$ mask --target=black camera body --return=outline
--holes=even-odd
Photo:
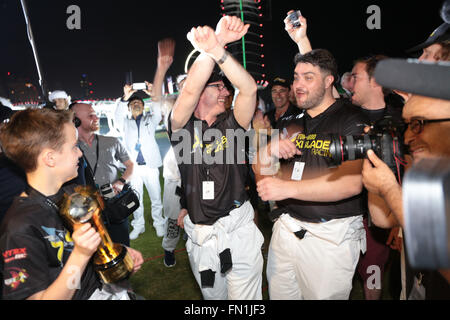
[[[406,152],[405,146],[403,143],[403,134],[405,126],[403,122],[394,121],[391,116],[386,117],[372,124],[371,129],[367,134],[356,136],[342,136],[334,134],[310,134],[306,135],[302,133],[299,134],[292,140],[301,151],[308,149],[315,149],[315,153],[329,158],[330,160],[328,164],[330,168],[339,166],[342,162],[359,159],[365,159],[367,150],[372,149],[378,157],[386,163],[391,169],[400,183],[402,177],[405,163],[403,157]]]
[[[330,152],[333,165],[340,165],[343,161],[361,159],[365,158],[366,152],[371,148],[378,157],[386,163],[396,176],[398,182],[400,182],[403,175],[404,164],[404,155],[407,149],[403,143],[403,134],[405,126],[404,122],[395,121],[390,117],[386,117],[372,124],[371,129],[367,134],[359,136],[341,136],[331,135]]]

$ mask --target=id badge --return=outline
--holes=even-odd
[[[214,182],[212,181],[203,181],[202,186],[203,187],[202,190],[203,200],[214,200]]]
[[[140,151],[141,147],[141,144],[140,143],[136,143],[135,148],[136,151]]]
[[[300,181],[302,178],[303,173],[305,165],[305,162],[300,162],[296,161],[292,172],[291,179],[292,180]]]

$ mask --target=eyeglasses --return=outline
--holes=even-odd
[[[219,89],[219,91],[223,90],[225,87],[226,89],[225,85],[221,84],[209,84],[211,85],[206,85],[206,87],[217,87],[215,88]]]
[[[429,123],[434,123],[441,122],[450,121],[450,118],[446,118],[444,119],[412,119],[409,123],[405,123],[406,125],[405,130],[409,127],[410,130],[415,134],[420,134],[423,130],[424,126]]]

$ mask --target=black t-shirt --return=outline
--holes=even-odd
[[[278,122],[275,118],[276,108],[272,109],[265,114],[266,116],[267,114],[269,121],[270,119],[271,127],[275,129],[279,129],[279,123],[282,118],[287,119],[289,119],[299,114],[301,110],[297,107],[291,104],[289,104],[288,108],[284,114],[278,119]]]
[[[285,131],[286,128],[289,137],[293,136],[298,133],[303,133],[306,138],[312,140],[307,142],[312,147],[302,149],[302,155],[288,160],[280,159],[280,171],[284,178],[291,177],[295,162],[305,162],[302,180],[310,179],[328,172],[332,162],[330,157],[329,146],[324,140],[320,141],[320,135],[333,134],[342,136],[353,135],[361,135],[365,125],[369,123],[358,107],[348,104],[344,99],[339,99],[322,113],[312,118],[304,111],[295,117],[289,119],[281,118],[280,121],[282,125],[279,130]],[[321,222],[328,221],[332,219],[342,218],[359,215],[364,212],[363,200],[361,194],[349,198],[334,202],[323,202],[305,201],[293,199],[288,199],[276,202],[278,206],[283,212],[287,212],[296,219],[312,222]]]
[[[371,123],[378,121],[386,117],[390,117],[391,119],[395,121],[400,122],[402,121],[402,108],[400,107],[395,107],[390,105],[386,105],[386,107],[382,109],[374,110],[370,110],[361,108],[361,110]]]
[[[198,119],[193,115],[184,128],[174,133],[169,122],[169,135],[177,160],[182,180],[182,188],[185,196],[187,209],[191,220],[197,224],[211,225],[221,217],[228,215],[230,211],[240,206],[249,199],[245,189],[245,185],[248,173],[248,167],[245,160],[245,145],[235,139],[229,140],[230,134],[227,138],[227,133],[244,134],[245,130],[237,122],[232,111],[228,111],[219,115],[214,123],[209,128],[206,121]],[[203,200],[203,191],[204,181],[212,182],[214,186],[214,200]],[[211,133],[215,135],[208,138]],[[230,161],[227,161],[227,153]]]
[[[403,121],[402,116],[402,106],[395,106],[387,104],[385,108],[376,110],[370,110],[361,108],[362,113],[367,117],[371,124],[375,123],[385,118],[389,117],[395,122],[399,123]],[[368,198],[367,189],[363,188],[363,195],[365,200],[364,204],[366,208],[365,212],[368,212],[367,201]],[[403,142],[403,135],[400,134],[399,141]]]
[[[62,220],[56,210],[32,197],[17,197],[8,211],[0,228],[0,250],[2,254],[0,262],[0,269],[3,279],[3,299],[21,300],[48,288],[59,275],[74,248],[74,244],[70,233],[65,227]],[[88,299],[97,288],[102,286],[93,268],[92,263],[88,264],[81,278],[80,289],[76,290],[72,299],[77,300]],[[61,191],[57,196],[49,197],[56,202],[62,195]]]

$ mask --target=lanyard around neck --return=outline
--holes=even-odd
[[[96,141],[96,160],[94,168],[92,174],[94,178],[95,176],[96,170],[97,170],[99,155],[99,142],[98,135],[95,135]]]

